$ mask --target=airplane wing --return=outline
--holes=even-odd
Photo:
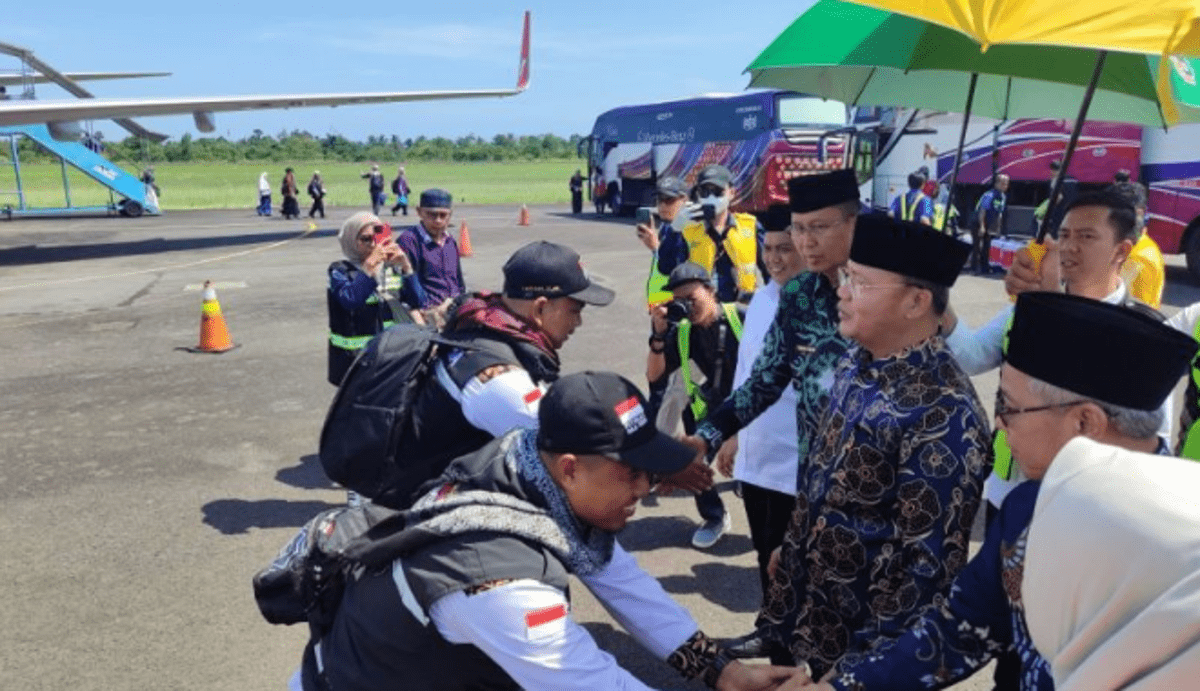
[[[112,80],[171,76],[171,72],[68,72],[62,74],[72,81]],[[0,76],[0,87],[19,86],[29,83],[39,84],[54,83],[54,79],[47,75],[39,73],[24,75],[13,72],[2,72]]]
[[[528,10],[524,16],[524,23],[517,83],[513,89],[355,93],[302,94],[163,98],[128,99],[86,98],[75,100],[0,100],[0,126],[46,123],[53,132],[70,132],[72,123],[84,120],[184,114],[193,113],[198,129],[207,132],[215,130],[212,117],[213,112],[390,103],[388,102],[514,96],[527,89],[529,81],[530,17]]]

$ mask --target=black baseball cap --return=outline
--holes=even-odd
[[[579,255],[568,247],[545,241],[538,241],[527,245],[517,250],[504,265],[504,295],[509,298],[524,299],[570,297],[592,305],[604,306],[612,302],[615,297],[614,291],[593,282],[583,268]]]
[[[684,262],[675,267],[670,273],[667,282],[664,286],[666,290],[672,290],[689,282],[696,281],[712,286],[713,282],[709,273],[701,266],[693,262]]]
[[[553,384],[539,405],[538,447],[551,453],[596,454],[608,456],[634,468],[657,474],[670,474],[683,469],[695,458],[696,452],[681,442],[659,431],[650,417],[650,409],[643,395],[633,383],[614,373],[588,371],[562,377]]]
[[[710,184],[725,189],[730,186],[732,179],[732,172],[726,167],[719,164],[710,164],[702,169],[697,176],[694,187],[698,189],[701,185]]]
[[[657,196],[663,198],[668,198],[672,199],[682,197],[688,195],[688,189],[685,183],[679,178],[672,176],[668,176],[659,179],[656,188]]]

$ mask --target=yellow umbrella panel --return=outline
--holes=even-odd
[[[1089,0],[1085,2],[1057,0],[848,0],[855,3],[914,17],[955,30],[972,38],[985,50],[991,46],[1005,44],[1031,44],[1054,45],[1165,56],[1172,54],[1200,56],[1200,3],[1195,0]]]

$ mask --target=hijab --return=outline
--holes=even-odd
[[[364,226],[382,223],[380,219],[370,212],[360,211],[349,217],[343,224],[339,232],[338,237],[344,257],[357,267],[361,268],[364,257],[361,252],[357,238],[359,233]]]
[[[1136,453],[1077,436],[1061,449],[1043,479],[1028,537],[1022,592],[1029,631],[1039,652],[1050,662],[1056,687],[1061,691],[1100,691],[1119,688],[1137,691],[1167,691],[1194,687],[1200,678],[1200,464],[1180,459]]]

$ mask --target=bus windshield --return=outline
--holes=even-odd
[[[778,106],[777,110],[779,126],[800,125],[825,125],[837,128],[845,126],[847,122],[846,106],[838,101],[820,99],[816,97],[801,95],[781,95],[778,99]]]

